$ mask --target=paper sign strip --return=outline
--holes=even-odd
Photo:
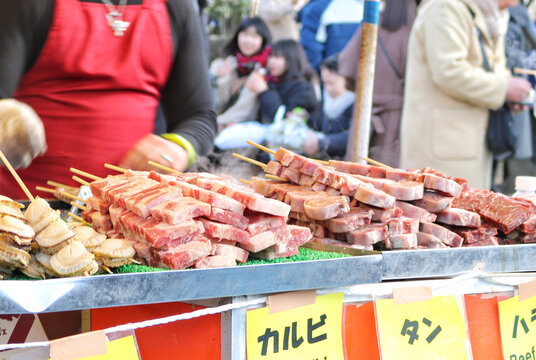
[[[429,287],[408,287],[404,288],[393,288],[393,299],[395,304],[402,304],[428,300],[432,299],[432,289]]]
[[[316,290],[304,290],[302,291],[297,291],[284,293],[273,295],[268,296],[267,303],[269,310],[270,314],[278,313],[279,312],[288,310],[299,307],[315,304],[316,300]]]
[[[518,284],[519,300],[520,302],[529,298],[536,295],[536,279],[533,280],[528,282]]]
[[[106,337],[104,330],[100,330],[76,335],[51,341],[50,346],[50,358],[53,360],[72,360],[87,357],[107,354]]]

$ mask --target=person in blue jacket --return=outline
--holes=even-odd
[[[300,42],[304,48],[308,59],[312,67],[318,72],[320,65],[324,59],[332,55],[340,52],[351,38],[361,24],[363,17],[363,0],[312,0],[306,4],[298,14],[297,19],[301,23],[300,38]]]

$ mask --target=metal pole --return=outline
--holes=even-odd
[[[350,134],[353,138],[348,140],[351,145],[350,159],[354,162],[363,162],[362,157],[368,157],[371,117],[375,71],[379,15],[380,0],[366,0],[364,10],[364,17],[362,25],[362,38],[359,63],[358,64],[358,83],[356,87],[356,98],[354,108],[354,117]]]
[[[259,1],[261,0],[251,0],[250,13],[250,17],[254,17],[258,15],[259,7]]]

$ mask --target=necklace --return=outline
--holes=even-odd
[[[114,34],[114,35],[119,37],[124,35],[124,33],[128,28],[131,23],[127,21],[123,21],[123,15],[126,4],[128,0],[120,0],[119,4],[116,8],[110,0],[101,0],[106,7],[108,11],[106,18],[110,27]]]

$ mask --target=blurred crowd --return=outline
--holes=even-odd
[[[536,165],[533,136],[534,121],[532,91],[535,77],[514,73],[513,68],[536,69],[536,30],[534,5],[514,0],[382,0],[381,5],[373,96],[369,157],[392,167],[419,168],[430,166],[451,175],[467,178],[473,187],[512,193],[515,175],[536,175]],[[346,151],[353,139],[349,132],[354,116],[355,90],[359,63],[364,0],[261,0],[258,9],[258,16],[245,18],[209,68],[217,111],[218,133],[215,143],[215,152],[230,151],[247,146],[249,140],[271,147],[283,146],[315,158],[350,158]],[[494,159],[485,141],[489,112],[505,106],[515,119],[519,137],[515,154],[507,159]]]

